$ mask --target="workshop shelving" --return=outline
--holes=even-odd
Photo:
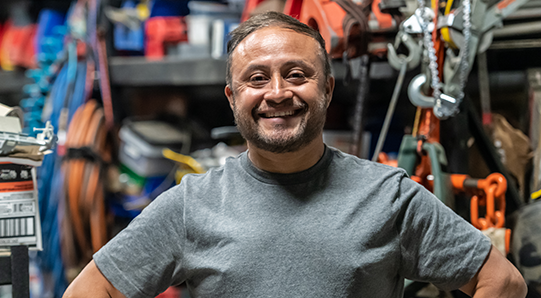
[[[149,60],[143,57],[110,57],[109,62],[111,84],[122,86],[135,86],[139,87],[150,86],[185,86],[223,84],[225,80],[226,61],[208,58],[198,59],[190,59],[168,58],[160,60]]]
[[[149,60],[144,57],[109,57],[110,80],[112,85],[130,87],[175,86],[190,86],[221,85],[225,85],[225,77],[226,63],[225,59],[202,58],[194,59],[167,58],[160,60]],[[338,61],[333,64],[333,70],[337,78],[343,78],[347,69]]]

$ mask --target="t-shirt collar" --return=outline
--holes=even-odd
[[[323,172],[330,164],[332,160],[333,154],[332,150],[325,146],[324,152],[321,158],[316,164],[309,168],[300,172],[284,174],[280,173],[274,173],[262,170],[258,168],[252,163],[248,157],[248,151],[243,152],[240,156],[240,163],[244,170],[250,175],[256,179],[268,184],[287,185],[299,184],[307,182],[315,178],[319,174]]]

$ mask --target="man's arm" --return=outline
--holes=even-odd
[[[526,297],[527,291],[527,286],[520,272],[493,246],[486,260],[476,275],[464,286],[459,289],[474,298],[490,297],[491,298],[521,298]]]
[[[62,298],[85,297],[123,298],[127,298],[111,284],[105,277],[97,267],[93,260],[92,260],[70,285],[64,294]]]

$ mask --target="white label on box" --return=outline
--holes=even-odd
[[[31,216],[35,214],[35,206],[34,202],[30,201],[16,201],[4,203],[0,202],[0,218],[8,217],[13,216],[26,216],[30,215]]]
[[[3,162],[0,157],[0,249],[15,245],[27,245],[32,249],[41,249],[41,229],[40,225],[37,192],[37,185],[35,177],[35,168],[30,165],[18,164],[7,162]]]

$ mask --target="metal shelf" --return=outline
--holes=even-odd
[[[225,84],[225,74],[226,64],[225,60],[218,60],[209,58],[199,59],[177,59],[168,58],[161,60],[154,61],[141,57],[111,57],[109,60],[110,74],[111,85],[140,87],[147,86],[183,86],[214,85]]]
[[[225,85],[225,78],[226,62],[224,58],[219,60],[210,58],[189,59],[169,58],[161,60],[149,60],[144,57],[110,57],[109,62],[110,76],[111,84],[116,86],[137,87],[168,86],[194,86],[217,85]],[[378,62],[372,64],[370,76],[374,79],[389,78],[396,75],[396,71],[390,68],[387,63]],[[343,80],[347,69],[341,61],[333,61],[332,66],[334,75],[337,80]]]

